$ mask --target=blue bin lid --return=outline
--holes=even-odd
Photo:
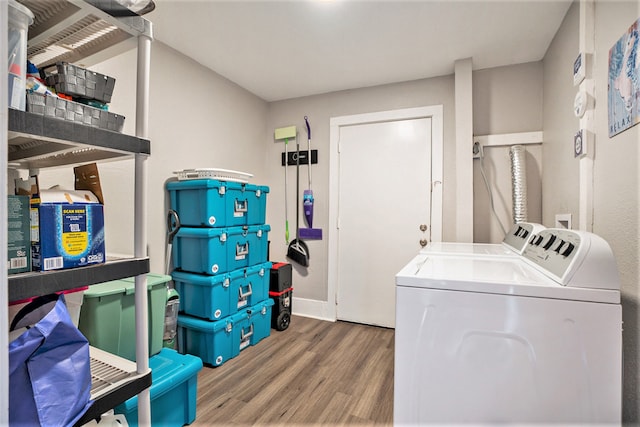
[[[210,321],[190,316],[183,314],[178,314],[178,325],[194,330],[202,332],[213,333],[226,329],[228,323],[229,324],[233,325],[233,322],[230,316],[224,318],[216,321]]]
[[[196,179],[194,180],[173,181],[166,183],[166,188],[171,191],[179,190],[196,189],[210,189],[214,188],[217,189],[223,187],[228,187],[229,183],[216,180],[212,179]]]
[[[218,228],[199,228],[185,227],[181,227],[176,235],[178,237],[185,237],[208,238],[219,237],[226,233],[228,229]]]
[[[178,386],[197,374],[203,368],[203,362],[199,357],[187,354],[181,354],[172,349],[164,348],[156,355],[149,358],[149,366],[152,371],[152,384],[150,390],[150,398],[152,401]],[[137,395],[120,404],[119,409],[126,408],[125,412],[129,412],[137,407]]]
[[[266,275],[270,274],[270,271],[272,263],[270,262],[266,262],[264,263],[258,264],[250,267],[242,268],[233,271],[228,274],[231,280],[233,280],[244,277],[252,275],[257,274],[262,270],[264,270],[264,274]]]
[[[225,280],[229,278],[228,274],[224,273],[225,274],[208,275],[189,273],[176,270],[172,272],[172,276],[174,281],[186,282],[196,285],[205,286],[212,286],[222,284]]]
[[[274,300],[268,297],[267,299],[252,306],[244,308],[240,310],[235,314],[229,316],[236,324],[243,320],[252,316],[256,315],[261,314],[263,307],[270,307],[274,305]]]
[[[261,225],[250,225],[229,227],[225,229],[230,236],[239,235],[258,234],[259,231],[263,232],[269,232],[271,229],[270,225],[266,224]]]

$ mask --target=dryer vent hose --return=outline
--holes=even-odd
[[[526,222],[528,217],[527,208],[527,195],[526,172],[526,151],[523,145],[515,145],[510,148],[511,170],[512,181],[513,219],[514,223],[522,222]]]

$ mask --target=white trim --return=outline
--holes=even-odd
[[[432,176],[431,186],[432,190],[431,201],[431,240],[437,242],[442,241],[443,177],[443,146],[444,142],[443,105],[433,105],[435,106],[420,107],[344,116],[330,118],[329,208],[328,241],[328,302],[326,302],[326,318],[324,312],[319,318],[335,321],[337,317],[336,305],[338,272],[338,254],[337,223],[339,215],[337,190],[338,186],[339,158],[338,153],[339,147],[340,127],[352,125],[424,118],[430,118],[432,130],[431,142],[432,158],[431,172]]]
[[[331,316],[328,301],[323,301],[300,298],[293,297],[292,302],[293,314],[295,315],[333,322],[336,320],[335,316]]]
[[[595,24],[595,0],[580,0],[579,48],[581,52],[585,53],[585,70],[586,78],[579,84],[579,90],[584,91],[590,97],[595,99],[595,86],[593,58],[594,54]],[[594,148],[587,137],[587,154],[579,159],[579,203],[578,230],[593,232],[594,191]],[[594,110],[587,105],[587,110],[579,121],[579,129],[583,129],[588,133],[595,134],[595,127]]]
[[[508,146],[515,145],[538,144],[543,143],[543,131],[537,132],[528,132],[505,134],[488,135],[474,136],[474,142],[477,142],[484,147],[495,146]]]
[[[474,222],[473,207],[473,160],[469,153],[473,146],[473,77],[472,62],[471,57],[455,61],[454,65],[455,95],[455,157],[456,161],[455,172],[456,181],[455,198],[455,210],[456,242],[473,242],[473,226]]]

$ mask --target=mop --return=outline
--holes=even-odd
[[[303,198],[303,202],[304,214],[307,222],[308,228],[301,228],[298,232],[300,238],[322,240],[322,229],[317,229],[313,228],[313,221],[314,199],[312,188],[311,169],[311,131],[309,121],[307,116],[303,116],[306,124],[308,139],[307,161],[308,169],[308,189],[304,191]]]
[[[305,243],[300,240],[298,230],[299,206],[299,143],[296,137],[296,126],[292,126],[285,128],[279,128],[275,130],[275,140],[285,140],[285,229],[285,238],[288,245],[287,256],[293,261],[303,266],[308,266],[308,249]],[[287,178],[288,156],[287,147],[289,138],[296,138],[297,153],[296,158],[297,173],[296,198],[296,237],[293,241],[289,242],[288,208],[287,203]]]

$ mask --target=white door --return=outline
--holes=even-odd
[[[394,120],[345,126],[339,127],[338,164],[337,297],[337,319],[394,328],[395,322],[395,275],[421,248],[420,242],[430,239],[431,177],[431,147],[432,119],[427,117],[402,120]]]

